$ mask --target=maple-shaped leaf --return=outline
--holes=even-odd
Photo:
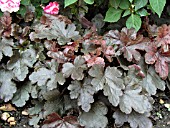
[[[68,111],[72,109],[77,109],[77,104],[76,100],[71,100],[69,96],[68,95],[64,95],[60,96],[60,92],[58,95],[58,91],[56,94],[56,90],[51,90],[53,91],[49,91],[48,94],[44,94],[43,96],[45,100],[48,100],[45,103],[43,108],[44,110],[43,114],[45,117],[54,112],[60,113],[62,115],[66,113],[66,111]]]
[[[33,84],[37,83],[38,85],[39,86],[46,85],[49,91],[50,90],[54,90],[52,89],[57,88],[59,82],[60,85],[63,85],[65,82],[65,78],[64,78],[62,73],[58,72],[58,68],[59,64],[53,59],[53,60],[50,61],[52,62],[46,63],[48,66],[41,67],[39,68],[30,75],[29,78],[30,79],[32,84]],[[49,69],[48,67],[49,65]]]
[[[94,102],[93,95],[95,93],[95,89],[94,88],[91,84],[91,78],[85,78],[83,82],[83,84],[81,81],[77,81],[77,80],[70,82],[72,83],[68,86],[68,90],[70,90],[70,98],[73,99],[78,99],[78,106],[82,106],[80,107],[86,112],[88,112],[90,110],[91,106],[90,104]]]
[[[14,94],[14,92],[15,94],[17,90],[16,85],[12,80],[13,78],[14,80],[14,76],[13,72],[2,69],[0,69],[0,98],[4,100],[6,102],[7,102],[12,99],[12,98]]]
[[[126,114],[118,110],[115,112],[114,111],[113,117],[115,120],[115,122],[116,126],[120,127],[121,126],[125,123],[127,122],[129,123],[131,128],[152,128],[153,126],[153,125],[150,119],[148,118],[149,114],[145,113],[144,114],[140,114],[136,112],[133,111],[132,113],[128,114]]]
[[[42,110],[43,112],[42,108],[43,110],[43,103],[39,101],[36,101],[35,104],[35,106],[28,109],[28,112],[31,117],[29,120],[29,125],[31,125],[35,127],[35,128],[39,128],[39,126],[38,122],[42,119],[44,118],[43,114]]]
[[[124,79],[125,82],[124,82],[126,86],[125,91],[124,89],[123,94],[120,98],[120,100],[119,107],[121,111],[127,114],[130,114],[132,111],[133,108],[136,112],[141,113],[149,112],[152,108],[151,103],[150,103],[148,98],[144,95],[140,94],[142,90],[142,87],[140,85],[141,80],[138,80],[138,78],[136,78],[132,75],[133,76],[128,75],[130,76],[126,76]]]
[[[104,71],[104,67],[101,65],[96,65],[92,66],[92,68],[88,71],[90,72],[88,72],[90,76],[94,77],[91,82],[91,83],[95,89],[97,93],[99,90],[102,90],[104,86],[105,82]]]
[[[85,59],[81,56],[77,56],[75,59],[73,64],[69,62],[63,64],[63,67],[62,72],[67,79],[70,75],[72,79],[75,80],[82,80],[84,78],[84,74],[83,71],[87,69],[87,67],[85,63]]]
[[[18,89],[17,90],[17,91],[14,95],[13,100],[12,98],[12,103],[16,105],[18,107],[23,107],[26,103],[26,101],[28,101],[30,97],[30,94],[28,93],[31,93],[35,90],[31,90],[34,88],[30,82],[28,82],[24,84]],[[38,93],[37,90],[36,93]]]
[[[106,106],[101,102],[97,102],[94,104],[93,105],[90,111],[88,112],[82,112],[78,118],[80,125],[85,126],[85,128],[105,128],[107,126],[108,122],[108,120],[106,116],[105,115],[107,114],[108,110]]]
[[[43,124],[42,128],[80,128],[80,126],[77,121],[77,117],[75,116],[70,116],[72,115],[66,116],[62,118],[56,113],[51,113],[51,114],[47,116],[47,118],[43,123]]]
[[[143,80],[141,84],[143,87],[144,88],[145,88],[149,95],[155,95],[158,88],[159,89],[163,91],[165,90],[165,83],[158,75],[155,71],[153,67],[149,67],[149,69],[147,69],[146,76]]]
[[[107,67],[104,74],[105,80],[105,86],[103,88],[103,92],[105,96],[108,96],[109,101],[113,106],[117,106],[119,104],[120,100],[120,98],[119,97],[123,95],[122,89],[124,89],[124,86],[123,81],[121,77],[122,77],[122,73],[115,67]]]
[[[13,54],[12,45],[13,47],[14,43],[12,39],[8,39],[3,37],[4,38],[0,39],[0,62],[3,57],[3,55],[11,57]]]
[[[26,50],[20,53],[16,51],[15,51],[13,56],[10,59],[7,64],[7,68],[10,70],[12,70],[15,75],[16,78],[20,81],[24,81],[24,80],[26,77],[29,71],[28,68],[29,67],[31,68],[36,61],[36,53],[34,49],[26,49]]]
[[[80,32],[76,31],[76,27],[73,23],[69,24],[67,24],[63,21],[60,21],[60,20],[56,18],[55,20],[53,19],[52,19],[50,26],[45,25],[41,24],[39,24],[39,25],[35,27],[35,32],[32,32],[30,36],[34,38],[43,39],[47,38],[48,40],[57,39],[58,42],[56,42],[60,45],[65,45],[65,44],[70,42],[72,40],[77,40],[79,37],[79,33]]]

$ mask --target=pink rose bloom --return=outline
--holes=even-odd
[[[20,1],[22,0],[0,0],[0,8],[2,12],[8,11],[9,13],[16,12],[18,11],[20,6]]]
[[[59,12],[59,6],[58,2],[51,2],[45,7],[43,7],[44,12],[50,14],[58,14]]]

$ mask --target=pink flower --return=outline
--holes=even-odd
[[[45,7],[43,7],[44,12],[50,14],[58,14],[59,12],[59,6],[58,2],[51,2]]]
[[[8,11],[9,13],[16,12],[18,11],[20,6],[20,1],[22,0],[0,0],[0,8],[2,12]]]

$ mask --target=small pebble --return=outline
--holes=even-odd
[[[7,121],[8,122],[15,122],[15,118],[13,117],[9,117]]]
[[[12,122],[10,122],[10,126],[12,126],[16,125],[16,121]]]
[[[164,102],[161,98],[159,101],[160,104],[164,104]]]
[[[5,121],[10,117],[9,113],[6,112],[2,113],[1,118],[1,119]]]
[[[22,115],[23,115],[27,116],[28,114],[28,112],[24,111],[22,111]]]

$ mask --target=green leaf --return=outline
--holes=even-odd
[[[136,11],[142,8],[147,5],[148,1],[149,0],[134,0],[135,10]]]
[[[104,21],[109,22],[116,22],[120,19],[121,15],[121,14],[123,10],[119,9],[117,9],[110,7],[106,13],[106,15]]]
[[[166,0],[149,0],[150,4],[152,8],[158,15],[160,17],[166,3]]]
[[[108,110],[106,106],[101,102],[95,102],[97,103],[93,104],[92,109],[88,112],[84,112],[80,114],[79,118],[79,122],[81,125],[86,127],[87,128],[105,128],[107,126],[108,122],[108,120],[106,116],[105,115],[107,114]]]
[[[55,60],[51,60],[53,61],[49,62],[50,66],[50,69],[46,67],[43,67],[39,68],[30,75],[29,78],[31,80],[32,84],[33,84],[37,83],[39,87],[40,86],[46,85],[48,90],[54,90],[52,89],[57,88],[59,82],[60,85],[63,85],[65,82],[65,80],[62,74],[63,73],[58,73],[58,64]]]
[[[147,117],[151,114],[144,113],[146,114],[140,114],[133,111],[132,113],[128,114],[126,114],[118,110],[119,111],[114,112],[113,117],[115,120],[115,124],[119,126],[123,126],[122,125],[127,122],[130,123],[130,127],[133,128],[153,128],[153,126],[151,120]]]
[[[141,16],[141,17],[144,16],[148,16],[149,14],[146,9],[143,8],[139,10],[135,13],[137,14]]]
[[[88,4],[93,4],[94,2],[94,0],[84,0],[84,2],[86,2]]]
[[[79,0],[64,0],[64,7],[66,7],[78,1]]]
[[[69,62],[68,62],[64,64],[63,65],[62,73],[63,73],[66,78],[68,78],[70,75],[72,79],[75,80],[82,80],[84,78],[84,74],[83,71],[87,69],[87,66],[86,66],[84,58],[81,56],[79,56],[75,58],[74,63],[75,64],[73,64]]]
[[[41,0],[42,5],[44,3],[48,3],[50,1],[48,0]]]
[[[118,8],[121,1],[122,0],[109,0],[110,3],[112,7],[114,7],[116,10]]]
[[[12,47],[14,44],[13,40],[12,39],[8,39],[3,37],[0,41],[0,62],[3,57],[3,53],[6,57],[7,56],[11,57],[13,54]]]
[[[126,9],[122,16],[123,17],[127,16],[131,14],[130,10],[128,9],[127,11]]]
[[[21,0],[21,4],[24,5],[30,5],[30,0]]]
[[[24,81],[24,80],[26,77],[29,71],[28,72],[28,67],[31,67],[29,68],[33,67],[33,65],[36,61],[36,53],[34,49],[28,49],[20,53],[16,51],[9,61],[8,60],[7,67],[8,69],[13,71],[13,74],[14,72],[16,78],[20,81]]]
[[[130,3],[134,2],[132,1],[134,0],[129,0]]]
[[[70,90],[70,98],[73,99],[77,99],[78,97],[78,106],[82,106],[80,107],[86,112],[88,112],[90,110],[91,106],[90,104],[94,102],[93,95],[95,93],[95,89],[94,88],[91,84],[91,78],[85,78],[82,84],[81,82],[76,80],[71,82],[72,83],[68,86],[68,90]]]
[[[128,29],[132,28],[136,28],[135,29],[137,32],[140,28],[142,23],[140,16],[134,14],[130,14],[132,15],[127,19],[126,24],[126,25]]]
[[[27,84],[21,85],[23,86],[19,88],[15,94],[12,100],[12,103],[16,105],[18,107],[23,107],[26,103],[26,101],[28,101],[30,96],[29,93],[30,93],[32,88],[32,84],[29,82],[25,83]]]
[[[121,0],[119,7],[124,10],[129,9],[130,5],[130,4],[129,0]]]
[[[0,99],[2,99],[6,102],[7,102],[12,99],[13,96],[16,91],[17,90],[16,85],[12,80],[14,77],[14,76],[13,72],[4,70],[5,69],[0,69]]]

